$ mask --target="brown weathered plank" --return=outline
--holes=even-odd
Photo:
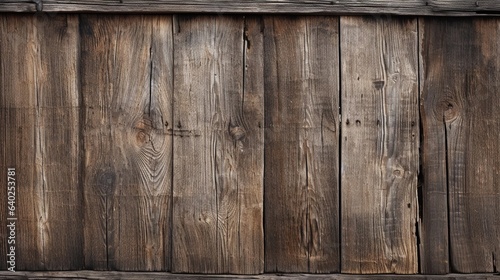
[[[420,249],[421,273],[436,274],[445,274],[450,272],[449,257],[448,208],[447,173],[446,168],[446,144],[443,115],[445,108],[440,108],[440,93],[429,91],[430,86],[426,76],[438,74],[441,79],[445,73],[439,61],[430,63],[426,60],[430,59],[429,48],[434,48],[441,45],[441,37],[434,45],[430,44],[429,39],[425,39],[424,34],[433,34],[432,25],[427,24],[425,19],[419,19],[420,69],[421,110],[422,138],[422,169],[423,179],[422,194],[421,241]],[[436,80],[437,84],[442,81]],[[431,68],[434,72],[430,73]]]
[[[484,274],[466,274],[432,275],[365,275],[315,274],[282,274],[278,275],[272,274],[267,274],[251,276],[247,275],[242,276],[236,275],[215,275],[177,274],[154,272],[126,272],[108,271],[104,272],[90,271],[59,271],[37,272],[25,272],[9,273],[1,270],[0,275],[0,279],[16,280],[25,279],[90,279],[94,280],[101,279],[112,279],[135,280],[139,279],[158,280],[164,279],[168,280],[197,279],[211,279],[215,280],[234,279],[276,280],[284,280],[288,279],[299,280],[305,280],[309,279],[313,280],[320,279],[343,280],[404,280],[439,280],[443,279],[456,280],[491,280],[500,279],[500,275]]]
[[[42,243],[40,239],[41,234],[38,217],[42,214],[38,206],[40,202],[35,196],[37,180],[36,167],[39,161],[35,155],[36,151],[36,143],[35,128],[37,128],[36,111],[37,102],[36,95],[36,53],[35,18],[31,16],[11,15],[5,15],[0,18],[0,73],[0,110],[3,115],[0,142],[3,153],[0,182],[6,190],[6,168],[16,167],[16,181],[17,185],[16,200],[16,227],[17,231],[16,240],[16,270],[23,269],[43,269],[42,256]],[[6,267],[6,239],[7,229],[6,224],[0,227],[2,235],[1,241],[2,251],[0,258],[1,266]],[[1,211],[6,218],[7,203],[7,196],[1,195]],[[2,219],[2,224],[7,220]]]
[[[426,158],[435,157],[434,151],[440,151],[441,159],[438,163],[431,161],[424,161],[425,170],[434,169],[445,175],[448,181],[440,180],[439,189],[448,194],[450,253],[450,265],[452,271],[468,273],[473,272],[497,272],[500,265],[500,194],[498,186],[500,182],[500,149],[498,145],[500,141],[500,102],[496,95],[500,89],[500,60],[497,54],[500,44],[500,29],[498,20],[488,19],[463,20],[453,19],[440,20],[434,19],[424,19],[422,38],[422,98],[425,100],[423,110],[425,121],[424,131],[436,135],[424,139],[424,145],[430,149],[424,150]],[[445,196],[440,193],[431,195]]]
[[[84,16],[81,21],[82,59],[82,90],[85,120],[83,131],[85,154],[84,196],[85,200],[85,261],[87,268],[129,270],[165,270],[169,263],[171,172],[171,138],[167,132],[171,124],[172,68],[171,16],[141,17],[137,16],[119,17]]]
[[[416,236],[417,202],[417,187],[419,132],[418,126],[417,51],[417,19],[400,18],[341,17],[341,28],[342,86],[341,183],[342,271],[346,273],[394,273],[407,274],[416,273],[418,268]]]
[[[266,135],[265,158],[265,211],[266,271],[305,272],[334,272],[339,270],[338,157],[338,90],[338,17],[265,17],[265,95],[266,101],[265,130]]]
[[[36,29],[37,55],[35,68],[36,76],[36,118],[35,137],[36,177],[34,198],[39,215],[32,218],[37,219],[39,233],[37,237],[41,243],[41,261],[44,269],[53,270],[79,269],[83,267],[83,231],[81,222],[75,223],[75,221],[82,221],[82,206],[80,182],[80,171],[79,104],[78,77],[78,69],[77,65],[79,37],[78,30],[78,17],[74,15],[58,15],[49,17],[36,17]]]
[[[172,271],[181,272],[252,274],[263,272],[262,186],[263,170],[263,94],[258,78],[261,65],[260,26],[256,22],[249,23],[244,37],[244,17],[218,17],[214,16],[198,17],[181,16],[174,23],[174,63],[175,70],[173,140],[174,145],[173,204],[173,256]],[[244,60],[251,69],[244,72]],[[255,41],[255,45],[247,44]]]

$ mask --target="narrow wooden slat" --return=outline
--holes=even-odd
[[[36,41],[35,18],[31,16],[11,15],[5,15],[0,18],[0,35],[2,39],[0,43],[0,73],[1,78],[0,85],[0,109],[5,119],[2,119],[2,128],[1,147],[4,151],[1,169],[2,174],[6,174],[6,168],[15,167],[17,188],[16,197],[16,231],[16,270],[25,269],[39,270],[44,269],[43,254],[42,228],[39,227],[41,221],[39,217],[43,215],[43,209],[39,206],[41,202],[36,195],[38,181],[36,168],[41,162],[36,156],[36,150],[40,148],[36,135],[37,126],[36,109],[37,103],[36,94]],[[2,225],[2,247],[4,251],[0,255],[1,265],[6,266],[6,225]],[[6,196],[2,196],[1,205],[5,206],[0,211],[6,211]],[[7,186],[5,175],[0,180],[2,187]]]
[[[85,214],[85,262],[87,267],[93,269],[142,270],[152,271],[165,270],[168,264],[170,231],[171,159],[171,137],[167,134],[171,123],[172,70],[171,17],[142,17],[136,16],[118,17],[83,16],[81,21],[82,59],[82,91],[85,116],[83,131],[85,150],[85,173],[84,180]]]
[[[425,146],[437,146],[444,150],[446,157],[439,166],[427,166],[445,172],[448,184],[439,187],[448,193],[450,252],[450,263],[452,271],[467,273],[476,272],[497,272],[500,262],[500,192],[498,186],[500,182],[500,149],[498,145],[500,141],[500,102],[496,95],[500,89],[500,77],[498,73],[500,61],[496,53],[500,46],[500,23],[496,20],[490,19],[486,20],[478,19],[465,21],[456,19],[439,20],[435,19],[425,19],[422,37],[423,85],[424,111],[429,129],[438,130],[442,139],[430,138],[425,140]],[[424,153],[426,157],[431,157],[432,148]]]
[[[36,12],[37,10],[37,5],[36,1],[32,0],[4,0],[0,2],[0,12]],[[38,5],[38,8],[41,9],[41,5]]]
[[[117,279],[130,280],[145,279],[158,280],[162,279],[171,280],[194,279],[211,279],[215,280],[232,279],[278,280],[292,279],[295,280],[312,280],[319,279],[342,280],[403,280],[439,280],[443,279],[456,280],[492,280],[499,279],[499,275],[487,274],[463,274],[433,275],[357,275],[335,274],[282,274],[278,275],[274,274],[267,274],[251,276],[247,275],[240,276],[238,275],[216,275],[184,274],[177,274],[153,272],[125,272],[111,271],[107,272],[87,271],[59,271],[37,272],[25,272],[9,273],[1,270],[0,275],[0,279],[17,280],[24,279],[87,279],[91,280],[106,279]]]
[[[172,271],[177,272],[222,273],[260,273],[263,269],[262,188],[263,166],[263,94],[257,75],[261,70],[255,68],[261,66],[260,29],[257,23],[249,23],[244,37],[244,17],[196,17],[180,16],[174,25],[174,58],[175,64],[173,141],[174,145],[173,210],[173,258]],[[244,71],[244,60],[252,70]]]
[[[417,20],[409,18],[401,18],[341,17],[342,115],[341,197],[342,257],[342,273],[390,273],[409,274],[416,273],[418,268],[416,236],[418,152],[419,140],[418,118],[417,61]]]
[[[429,90],[432,86],[426,76],[437,75],[442,79],[444,69],[441,62],[431,64],[429,60],[431,57],[430,50],[442,44],[430,40],[430,34],[444,34],[438,30],[434,33],[432,24],[428,24],[426,19],[419,19],[420,68],[421,96],[421,118],[423,138],[422,149],[422,165],[423,183],[422,200],[421,243],[420,248],[421,272],[431,274],[445,274],[450,272],[449,266],[448,196],[446,162],[447,158],[446,149],[445,125],[441,105],[440,94],[445,94]],[[440,43],[442,37],[438,37]],[[441,83],[437,79],[435,83]]]
[[[80,171],[79,104],[78,77],[78,70],[77,66],[79,37],[78,30],[78,17],[74,15],[38,16],[35,21],[36,27],[37,59],[35,67],[36,77],[36,120],[35,135],[36,177],[34,198],[39,215],[33,219],[38,219],[39,238],[42,243],[41,260],[45,270],[54,270],[79,269],[83,267],[83,241],[82,206],[80,182]]]
[[[265,17],[265,88],[266,108],[265,187],[266,271],[271,272],[281,271],[288,272],[334,272],[339,270],[338,168],[338,78],[338,17]]]

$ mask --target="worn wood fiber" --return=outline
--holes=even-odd
[[[418,264],[416,237],[417,207],[417,186],[419,133],[418,124],[418,104],[417,23],[416,19],[402,18],[342,17],[340,22],[341,42],[342,92],[341,96],[342,112],[341,157],[341,217],[342,272],[362,274],[375,273],[388,273],[411,274],[417,272]]]
[[[171,133],[174,137],[173,212],[173,256],[172,271],[177,272],[255,274],[263,271],[263,227],[262,223],[263,207],[263,91],[260,85],[262,74],[262,42],[259,23],[251,19],[245,26],[244,17],[191,16],[177,16],[174,22],[174,120]]]
[[[500,89],[500,60],[497,54],[500,44],[500,23],[495,19],[477,19],[466,21],[455,19],[424,19],[421,38],[422,42],[422,94],[423,104],[422,111],[424,134],[424,171],[439,173],[439,180],[429,176],[431,186],[441,192],[427,192],[424,197],[424,211],[436,205],[425,205],[429,201],[439,199],[440,205],[447,205],[449,217],[450,270],[457,272],[467,273],[476,272],[497,272],[500,265],[500,147],[500,103],[497,94]],[[434,227],[446,227],[446,224],[434,224]],[[439,161],[433,160],[437,155],[441,157]],[[447,193],[448,205],[443,198]]]
[[[171,146],[171,136],[168,132],[171,126],[172,64],[171,17],[111,16],[106,17],[92,16],[81,16],[82,65],[81,82],[84,110],[82,129],[85,150],[84,161],[85,167],[83,188],[85,201],[85,264],[88,269],[135,270],[155,271],[168,269],[170,252]]]
[[[265,212],[266,272],[306,272],[325,273],[339,271],[340,261],[339,257],[338,152],[339,80],[338,65],[338,17],[272,17],[265,17],[265,98],[266,103],[265,126]]]
[[[80,147],[78,128],[78,106],[77,67],[78,17],[61,15],[52,17],[16,16],[4,16],[0,25],[2,41],[0,45],[2,102],[0,108],[4,117],[5,136],[1,138],[4,151],[2,170],[12,167],[16,167],[17,179],[17,238],[16,243],[17,269],[50,269],[55,270],[78,269],[83,267],[82,259],[81,194],[79,187],[80,163],[79,159]],[[51,44],[57,44],[60,48],[53,48]]]
[[[278,1],[268,0],[253,1],[241,0],[234,1],[224,0],[207,1],[203,0],[178,1],[174,0],[129,0],[125,1],[111,0],[36,0],[37,5],[29,5],[26,0],[18,0],[22,5],[18,6],[11,4],[0,5],[0,9],[7,11],[21,11],[34,10],[48,12],[102,12],[109,13],[113,12],[138,13],[148,12],[153,13],[161,12],[166,13],[270,13],[311,14],[349,15],[370,14],[423,15],[452,16],[460,16],[497,15],[500,10],[500,4],[495,0],[408,0],[404,1],[384,0],[367,0],[363,1],[351,0],[332,1],[328,0],[282,0]],[[7,2],[17,2],[11,0]]]

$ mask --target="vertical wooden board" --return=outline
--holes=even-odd
[[[265,140],[265,228],[266,272],[310,272],[319,273],[338,272],[340,263],[339,252],[338,141],[339,92],[338,53],[338,17],[265,17]]]
[[[79,97],[78,86],[78,70],[77,66],[79,51],[78,17],[74,15],[41,15],[36,17],[36,28],[37,56],[35,69],[36,105],[35,149],[36,165],[35,198],[37,203],[30,207],[36,207],[39,215],[33,218],[37,220],[37,225],[42,248],[41,262],[46,270],[58,270],[81,269],[83,265],[83,246],[82,207],[80,181]]]
[[[172,67],[171,17],[109,16],[81,16],[82,58],[82,90],[84,109],[84,122],[83,134],[85,150],[84,160],[86,169],[84,179],[85,219],[85,256],[87,269],[96,269],[157,271],[166,269],[168,265],[170,231],[171,161],[171,137],[167,132],[171,125]]]
[[[405,18],[341,17],[342,113],[341,197],[342,257],[342,272],[362,274],[373,273],[388,273],[411,274],[417,272],[418,266],[416,236],[418,152],[419,140],[418,118],[417,59],[417,19]]]
[[[498,145],[500,141],[500,102],[496,94],[500,91],[500,61],[497,52],[500,47],[500,22],[495,19],[471,19],[466,21],[457,19],[425,19],[422,37],[422,96],[425,100],[423,110],[429,129],[438,130],[441,139],[423,138],[426,146],[431,147],[430,151],[424,151],[426,157],[431,157],[432,147],[444,148],[446,158],[440,163],[439,170],[445,170],[448,184],[440,187],[448,192],[450,254],[451,271],[466,273],[477,272],[498,272],[500,247],[500,149]]]
[[[2,122],[1,148],[4,152],[1,164],[2,175],[8,167],[15,167],[17,188],[16,197],[16,238],[16,270],[44,270],[42,255],[43,246],[40,236],[39,220],[40,210],[37,206],[40,202],[36,195],[36,186],[37,182],[36,169],[37,165],[35,132],[36,128],[36,75],[35,71],[36,51],[36,35],[34,17],[23,15],[2,15],[0,19],[0,70],[0,98],[1,102],[0,107],[1,114],[5,117]],[[2,224],[2,243],[0,259],[1,264],[6,265],[6,237],[7,233],[6,226]],[[6,215],[7,206],[6,196],[2,196],[1,211]],[[6,186],[6,176],[1,176],[0,181],[2,186]]]
[[[250,21],[244,34],[244,17],[206,16],[180,16],[174,20],[174,127],[171,131],[174,136],[173,213],[173,246],[172,271],[179,272],[252,274],[263,272],[262,184],[263,172],[263,93],[258,79],[261,55],[260,28],[257,22]],[[245,61],[248,67],[245,71]]]

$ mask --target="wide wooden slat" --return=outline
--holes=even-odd
[[[466,21],[455,19],[424,19],[422,38],[422,96],[425,101],[423,111],[425,120],[424,131],[434,135],[424,139],[424,146],[430,148],[423,151],[426,159],[434,157],[433,151],[439,150],[441,157],[439,165],[432,161],[424,161],[425,170],[434,169],[445,175],[448,181],[440,180],[439,188],[448,195],[450,250],[450,264],[452,271],[468,273],[475,272],[497,272],[500,265],[500,149],[500,102],[497,94],[500,90],[500,60],[496,52],[500,47],[500,23],[496,20],[490,19],[486,20],[478,19]],[[429,192],[428,196],[444,196],[440,193],[435,194]]]
[[[342,90],[341,183],[342,273],[390,273],[409,274],[417,272],[418,264],[416,236],[417,209],[417,188],[419,133],[418,125],[417,52],[417,20],[409,18],[401,18],[341,17]]]
[[[167,269],[169,262],[171,175],[171,136],[167,133],[171,124],[172,66],[171,17],[118,17],[83,16],[81,21],[82,59],[82,90],[84,110],[83,136],[85,151],[84,195],[85,199],[85,264],[88,269],[139,270],[157,271]]]
[[[174,63],[175,70],[174,89],[174,120],[172,133],[174,137],[173,212],[173,256],[172,271],[179,272],[252,274],[263,272],[263,231],[262,227],[263,157],[263,94],[261,84],[262,47],[259,23],[252,22],[244,29],[244,17],[219,17],[213,16],[197,17],[181,16],[174,23]]]
[[[265,210],[266,272],[319,272],[323,273],[339,271],[340,261],[339,257],[338,152],[338,118],[339,114],[338,93],[338,17],[272,17],[265,17],[265,59],[266,135],[265,158]]]

